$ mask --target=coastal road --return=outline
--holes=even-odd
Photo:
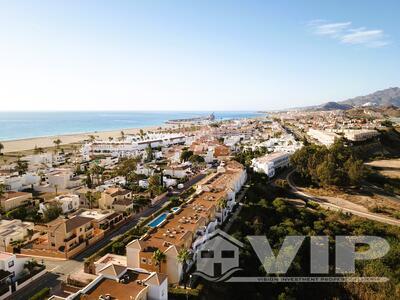
[[[369,212],[367,208],[344,199],[337,197],[319,197],[305,193],[299,190],[297,186],[293,182],[291,177],[295,170],[293,170],[287,174],[286,178],[289,185],[293,193],[303,199],[313,201],[317,203],[323,208],[330,210],[347,212],[352,214],[372,220],[391,225],[400,226],[400,220],[399,220],[382,215]]]
[[[164,195],[157,204],[137,214],[129,221],[113,231],[107,234],[104,238],[83,251],[72,259],[66,260],[34,257],[36,260],[45,264],[48,273],[35,282],[13,294],[13,299],[27,299],[37,292],[46,287],[50,287],[52,291],[51,294],[60,293],[60,283],[66,279],[68,275],[77,271],[83,269],[83,262],[85,258],[89,257],[108,243],[136,225],[142,217],[149,217],[157,211],[168,202],[170,196]],[[185,192],[188,189],[206,177],[206,173],[200,173],[188,180],[184,185],[184,189],[175,189],[176,195],[178,196]]]

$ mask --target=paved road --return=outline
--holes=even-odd
[[[72,259],[68,260],[64,260],[45,258],[35,258],[36,260],[41,261],[45,264],[48,271],[46,275],[42,277],[35,282],[17,292],[12,295],[12,299],[27,299],[35,293],[46,287],[50,287],[52,290],[52,294],[59,291],[61,282],[65,280],[68,275],[77,271],[83,268],[83,262],[85,258],[89,257],[112,240],[123,234],[128,230],[135,226],[139,222],[140,218],[150,216],[160,209],[169,200],[169,196],[165,195],[157,204],[136,215],[131,220],[114,231],[109,233],[101,240],[83,251]],[[175,189],[174,194],[179,195],[189,188],[197,183],[206,177],[206,173],[201,173],[188,180],[184,185],[184,188],[179,190]]]
[[[320,198],[303,192],[298,189],[296,185],[292,181],[291,176],[295,171],[291,171],[287,176],[287,181],[293,192],[300,197],[306,200],[311,200],[318,203],[322,207],[331,210],[341,211],[346,212],[362,217],[372,220],[391,225],[400,226],[400,220],[395,219],[385,216],[365,211],[365,207],[356,207],[358,206],[344,199],[332,197],[328,197]],[[353,208],[345,207],[346,204],[352,207]]]

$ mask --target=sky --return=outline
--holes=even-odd
[[[400,9],[400,1],[294,1],[211,1],[199,0],[87,1],[36,1],[0,0],[0,110],[208,110],[270,110],[318,104],[330,101],[337,101],[400,85],[400,20],[396,14]]]

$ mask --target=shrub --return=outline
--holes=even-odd
[[[50,288],[46,287],[44,288],[28,299],[31,300],[40,300],[44,299],[48,296],[50,292]]]

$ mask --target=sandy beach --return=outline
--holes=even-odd
[[[65,145],[69,144],[78,143],[88,139],[90,135],[93,135],[100,139],[107,139],[110,137],[117,138],[121,136],[121,130],[126,134],[138,134],[141,128],[145,131],[156,131],[160,128],[165,129],[173,127],[175,126],[171,125],[165,124],[161,126],[152,126],[140,128],[121,129],[117,130],[92,132],[73,134],[58,135],[56,136],[40,137],[23,139],[6,141],[0,141],[4,146],[3,153],[6,153],[24,151],[33,149],[36,147],[40,147],[44,148],[49,147],[54,147],[53,140],[59,139],[62,141],[61,145]]]

